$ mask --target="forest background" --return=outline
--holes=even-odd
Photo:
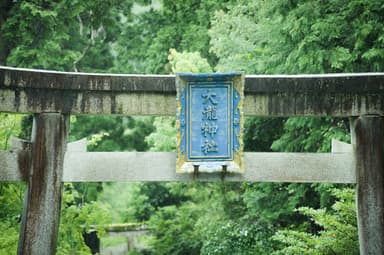
[[[58,0],[54,1],[34,0],[24,1],[0,0],[0,65],[78,72],[165,74],[177,72],[208,72],[243,71],[247,74],[279,74],[357,72],[379,72],[384,70],[384,0],[277,0],[273,1],[157,0],[108,0]],[[58,254],[90,254],[82,238],[82,232],[96,225],[99,235],[103,236],[105,223],[147,223],[152,233],[145,239],[146,249],[130,251],[131,254],[358,254],[354,185],[329,184],[265,183],[64,183]],[[175,118],[134,116],[71,116],[70,141],[88,137],[88,151],[175,151]],[[248,117],[245,122],[244,133],[245,151],[328,152],[332,138],[349,142],[349,119],[301,117],[287,118]],[[0,254],[16,254],[25,183],[0,183]],[[0,149],[8,149],[11,136],[30,139],[31,116],[0,113]],[[117,241],[106,240],[102,245],[115,245]]]

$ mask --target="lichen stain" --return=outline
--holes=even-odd
[[[77,94],[72,91],[68,90],[49,90],[49,91],[42,89],[24,89],[27,99],[27,109],[31,109],[33,111],[42,111],[59,112],[68,114],[71,113],[73,107],[77,100]]]
[[[20,176],[23,181],[28,181],[29,172],[30,166],[31,156],[31,152],[30,148],[26,148],[23,150],[17,151],[18,158],[19,172]]]
[[[110,105],[111,105],[110,110],[111,113],[116,113],[116,98],[114,94],[112,94],[110,98],[110,102],[111,100]]]
[[[84,113],[86,108],[89,108],[88,101],[87,103],[88,99],[87,101],[88,97],[87,92],[83,92],[85,93],[82,93],[82,97],[80,98],[82,98],[81,102],[80,107],[81,112]]]
[[[19,111],[20,103],[20,93],[19,89],[16,88],[14,91],[14,108],[17,110],[15,111]]]
[[[104,104],[104,100],[103,95],[98,95],[98,97],[99,101],[98,99],[99,105],[97,106],[97,110],[100,112],[98,113],[103,113]]]
[[[99,90],[97,91],[110,90],[111,88],[111,78],[109,77],[96,76],[94,77],[89,77],[88,83],[90,91],[91,90]]]
[[[117,113],[119,114],[123,114],[123,106],[120,102],[120,104],[118,104],[118,108]]]
[[[59,93],[62,99],[60,100],[61,104],[61,112],[67,114],[71,113],[71,112],[73,108],[76,104],[77,100],[77,96],[78,94],[72,91],[66,90],[65,90],[60,93]]]
[[[11,75],[7,72],[5,72],[4,79],[3,78],[4,82],[5,87],[6,86],[10,86],[12,82]]]

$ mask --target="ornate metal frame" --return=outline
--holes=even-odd
[[[177,149],[176,172],[179,173],[204,172],[216,172],[223,171],[244,173],[243,148],[243,128],[244,72],[233,72],[231,73],[197,74],[185,73],[176,74],[177,103],[176,121],[177,133]]]

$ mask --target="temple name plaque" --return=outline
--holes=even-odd
[[[176,169],[177,173],[187,173],[196,171],[203,172],[216,172],[225,171],[242,173],[244,169],[243,156],[242,157],[243,147],[242,137],[243,127],[244,74],[240,72],[234,72],[231,73],[197,74],[181,73],[177,74],[176,78],[177,98],[177,156]]]

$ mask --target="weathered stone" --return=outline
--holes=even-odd
[[[65,114],[111,114],[134,115],[176,115],[176,100],[175,77],[171,75],[125,75],[72,73],[0,67],[0,112],[38,113],[32,149],[18,149],[14,152],[0,152],[0,180],[28,180],[28,189],[18,250],[18,254],[54,254],[56,244],[61,198],[61,181],[182,181],[195,180],[190,174],[175,175],[175,153],[154,154],[150,153],[88,153],[84,152],[68,153],[65,158],[64,175],[62,179],[67,125]],[[359,74],[293,75],[268,75],[246,76],[245,89],[244,114],[258,116],[303,116],[307,115],[348,117],[366,115],[377,115],[358,118],[352,140],[356,147],[355,157],[350,153],[318,154],[254,153],[244,153],[245,169],[245,175],[233,174],[199,174],[198,180],[317,182],[355,183],[357,169],[358,216],[360,247],[362,254],[381,254],[384,249],[384,122],[382,117],[384,113],[384,73],[363,73]],[[113,170],[107,171],[102,167],[113,163]],[[29,167],[31,171],[27,177],[26,172]],[[83,166],[78,169],[80,160]],[[51,114],[43,112],[56,112]]]
[[[221,181],[221,174],[200,174],[196,180],[189,174],[175,174],[175,167],[176,154],[171,152],[87,152],[67,149],[64,162],[63,181],[70,182],[126,181],[191,181],[195,180],[204,181]],[[227,173],[225,181],[284,182],[319,182],[342,183],[356,183],[354,159],[353,153],[258,153],[246,152],[244,156],[245,174],[235,174]],[[12,152],[0,152],[0,181],[19,181],[26,180],[17,172],[18,166],[18,156]]]
[[[384,119],[380,116],[364,116],[357,119],[354,127],[356,142],[356,149],[355,153],[356,157],[357,183],[357,210],[358,226],[360,249],[360,254],[364,255],[383,254],[384,248]]]
[[[72,153],[68,152],[65,157],[64,172],[63,180],[71,182],[124,181],[221,181],[222,177],[221,173],[199,174],[198,178],[194,178],[192,174],[176,174],[175,169],[176,153],[164,152],[102,152]],[[227,173],[225,176],[225,181],[280,182],[319,182],[342,183],[356,183],[353,153],[249,153],[244,153],[244,158],[245,170],[244,174]]]
[[[34,117],[34,123],[32,135],[31,165],[27,180],[28,180],[26,196],[18,249],[18,254],[40,254],[44,255],[55,254],[58,232],[62,191],[62,179],[64,155],[66,146],[66,141],[68,126],[68,118],[62,114],[54,113],[42,113]]]
[[[176,102],[175,75],[131,75],[72,73],[0,67],[0,111],[7,112],[29,112],[33,113],[46,112],[59,112],[67,114],[112,114],[135,115],[176,115]],[[359,74],[292,75],[252,75],[246,76],[244,114],[258,116],[296,116],[309,115],[356,116],[368,114],[384,114],[384,73],[363,73]]]
[[[350,144],[343,142],[337,140],[332,138],[331,143],[331,152],[334,153],[353,153],[353,146]]]

